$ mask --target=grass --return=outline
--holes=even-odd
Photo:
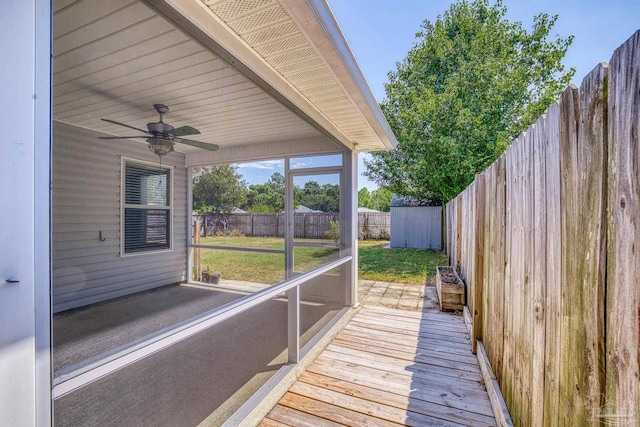
[[[383,247],[389,242],[371,240],[359,242],[359,279],[422,284],[435,275],[435,266],[446,265],[446,257],[441,253],[431,251],[407,249],[391,249]],[[208,265],[215,271],[221,272],[221,279],[242,280],[260,283],[274,284],[284,280],[284,254],[247,252],[227,250],[200,249],[201,269]],[[248,237],[208,237],[201,239],[200,244],[209,245],[277,249],[284,250],[284,238]],[[307,271],[338,258],[338,249],[332,248],[295,247],[295,271]],[[322,242],[330,242],[327,240],[314,240]]]
[[[436,266],[447,265],[447,259],[444,253],[425,250],[394,248],[383,248],[389,242],[371,241],[359,241],[359,279],[391,282],[398,282],[418,284],[423,284],[435,277]]]
[[[225,250],[200,249],[201,268],[210,265],[213,270],[220,272],[222,279],[241,280],[259,283],[274,284],[284,280],[284,254],[263,253]],[[294,251],[294,261],[295,271],[302,272],[310,270],[338,258],[338,248],[296,247]],[[200,240],[201,245],[232,246],[250,248],[259,248],[284,250],[284,239],[280,238],[252,237],[207,237]],[[304,239],[310,241],[329,242],[326,240],[316,240]]]

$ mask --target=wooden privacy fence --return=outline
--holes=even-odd
[[[580,88],[570,86],[556,103],[534,125],[512,143],[505,153],[446,207],[447,250],[451,264],[457,267],[467,285],[468,305],[473,316],[474,347],[480,339],[486,349],[515,425],[581,426],[586,425],[636,425],[640,424],[638,299],[640,279],[640,31],[615,51],[608,66],[601,63],[584,79]]]
[[[233,213],[231,214],[216,214],[194,215],[193,221],[199,220],[203,225],[202,230],[203,236],[211,236],[219,232],[225,232],[237,230],[250,237],[284,237],[285,217],[284,213]],[[340,213],[314,213],[294,213],[295,238],[327,238],[326,232],[331,229],[331,221],[339,221]],[[359,235],[361,239],[373,239],[388,238],[390,231],[390,212],[365,212],[358,213]]]

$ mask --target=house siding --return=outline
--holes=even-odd
[[[52,226],[53,290],[53,307],[56,312],[185,280],[187,271],[187,193],[187,178],[184,154],[175,152],[163,158],[163,164],[173,166],[173,250],[169,251],[121,257],[120,252],[120,238],[121,157],[145,161],[157,162],[159,158],[149,151],[146,145],[129,140],[100,140],[97,132],[61,123],[53,122],[53,222]],[[100,231],[106,240],[102,243],[99,239]]]

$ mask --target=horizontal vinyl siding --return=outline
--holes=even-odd
[[[53,305],[56,312],[160,286],[183,281],[186,276],[187,201],[186,192],[187,180],[183,154],[175,152],[163,157],[163,164],[174,166],[173,207],[173,251],[124,257],[120,257],[120,191],[121,157],[154,162],[158,162],[158,157],[152,154],[145,144],[130,140],[99,140],[99,133],[54,121],[53,169]],[[99,242],[100,230],[107,241]]]

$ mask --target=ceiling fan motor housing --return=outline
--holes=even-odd
[[[155,136],[164,136],[168,137],[167,133],[174,129],[174,127],[170,125],[166,124],[162,122],[153,122],[147,124],[147,129],[148,127],[149,132]]]

